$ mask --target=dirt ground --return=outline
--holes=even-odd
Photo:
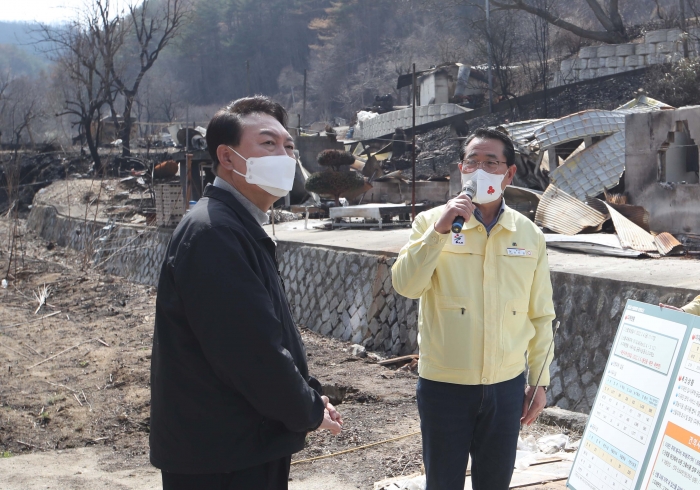
[[[0,290],[0,480],[4,489],[51,488],[159,488],[159,473],[147,462],[150,400],[149,377],[156,288],[132,283],[85,265],[81,253],[49,244],[21,228],[20,255],[13,260],[8,288]],[[342,401],[338,407],[346,421],[342,435],[334,437],[327,432],[309,433],[307,448],[294,456],[290,484],[291,489],[336,488],[372,488],[373,483],[384,478],[414,473],[421,468],[420,436],[415,434],[399,440],[310,462],[303,461],[414,433],[420,429],[415,400],[416,373],[379,366],[374,355],[361,359],[349,354],[349,344],[317,335],[302,327],[302,335],[308,351],[310,371]],[[0,263],[3,278],[9,261],[8,241],[9,223],[0,218]],[[522,435],[558,433],[557,429],[536,424]],[[46,287],[50,294],[40,309],[38,297]]]

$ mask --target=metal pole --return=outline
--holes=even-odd
[[[275,223],[274,206],[274,202],[272,206],[271,204],[270,212],[271,210],[271,216],[272,234],[274,238],[276,236],[275,231]]]
[[[488,61],[488,81],[489,103],[489,113],[493,113],[493,91],[492,68],[492,51],[490,29],[490,9],[489,0],[485,0],[486,23],[487,37]]]
[[[189,106],[187,106],[186,111],[186,135],[185,149],[188,153],[190,149],[189,144]]]
[[[417,89],[416,84],[416,72],[415,63],[412,64],[412,93],[413,97],[412,106],[412,221],[415,221],[416,215],[415,207],[416,199],[415,195],[416,185],[416,129],[415,131],[416,123],[416,93]]]
[[[186,157],[184,168],[180,165],[180,173],[181,177],[180,179],[184,186],[183,188],[184,210],[189,209],[189,194],[190,192],[188,178],[189,180],[189,164],[190,166],[189,153],[190,149],[189,142],[189,106],[187,106],[186,110],[186,114],[185,153],[185,159]],[[183,180],[182,175],[183,170],[186,172]]]
[[[680,20],[680,27],[683,32],[683,38],[682,44],[684,57],[685,59],[689,58],[688,37],[686,27],[685,0],[679,0]]]
[[[308,70],[304,69],[303,91],[303,104],[301,122],[304,123],[306,122],[305,114],[306,110],[307,90],[307,71]],[[301,123],[300,126],[301,128]]]
[[[249,60],[246,60],[247,83],[247,92],[248,96],[249,96],[253,95],[251,93],[250,74],[250,65]]]
[[[185,207],[186,211],[190,206],[191,192],[192,180],[191,176],[192,166],[192,159],[193,155],[191,153],[187,153],[186,156],[186,180],[185,178],[186,186]]]

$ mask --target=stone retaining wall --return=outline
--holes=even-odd
[[[285,282],[295,319],[301,324],[321,334],[363,345],[369,349],[381,351],[389,354],[400,355],[417,352],[417,317],[418,301],[404,298],[393,290],[390,270],[395,260],[394,256],[380,255],[332,249],[295,243],[283,242],[279,244],[278,257],[281,272]]]
[[[393,355],[399,355],[417,352],[417,324],[418,302],[400,296],[392,287],[390,269],[396,258],[395,254],[370,253],[290,242],[280,242],[277,256],[295,319],[298,323],[324,335],[364,345],[369,349]],[[551,368],[551,386],[547,401],[562,408],[587,413],[594,399],[626,301],[631,299],[654,304],[661,302],[678,305],[689,302],[696,293],[687,289],[661,287],[553,271],[551,275],[554,291],[555,310],[562,325],[555,343],[555,360]],[[92,251],[92,260],[109,272],[140,283],[156,286],[164,251],[173,230],[123,225],[113,226],[60,216],[53,207],[34,206],[27,224],[44,239],[80,250]]]
[[[172,233],[172,229],[99,222],[68,217],[60,214],[52,206],[34,205],[27,220],[27,225],[44,239],[63,247],[68,247],[90,254],[88,260],[108,273],[120,276],[134,282],[156,286],[167,244]]]
[[[551,381],[548,397],[548,404],[572,411],[588,413],[593,403],[627,299],[653,304],[662,303],[680,305],[690,302],[697,293],[688,289],[663,287],[553,271],[551,277],[554,293],[554,302],[557,319],[561,321],[561,326],[555,342],[555,359],[550,369]],[[639,266],[643,269],[643,259]]]
[[[683,57],[682,31],[678,29],[666,29],[664,30],[652,31],[645,34],[643,43],[635,43],[612,45],[590,46],[581,48],[576,58],[561,61],[560,71],[554,74],[553,86],[560,85],[625,72],[652,65],[680,61]],[[688,51],[690,57],[697,57],[699,52],[698,39],[700,35],[700,28],[694,27],[689,29]]]
[[[391,285],[390,267],[396,261],[393,254],[382,255],[332,249],[295,243],[281,243],[278,257],[295,318],[301,324],[321,334],[363,345],[370,349],[396,355],[417,353],[417,301],[404,298],[396,293]],[[659,303],[684,304],[696,296],[694,291],[678,288],[667,288],[553,271],[551,275],[554,291],[555,312],[562,325],[555,342],[555,360],[551,367],[551,388],[548,394],[548,404],[575,411],[588,413],[594,400],[626,301],[630,299],[655,304]]]

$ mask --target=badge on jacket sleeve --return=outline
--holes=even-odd
[[[453,233],[452,236],[452,243],[453,245],[464,246],[465,244],[465,237],[463,233]]]

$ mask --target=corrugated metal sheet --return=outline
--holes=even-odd
[[[612,220],[621,244],[625,248],[630,248],[642,252],[657,252],[658,250],[653,236],[626,218],[608,203],[597,200],[605,205]]]
[[[535,133],[551,122],[555,121],[555,119],[533,119],[535,120],[522,121],[498,126],[497,129],[502,129],[506,131],[513,141],[524,145],[535,138]]]
[[[504,198],[507,205],[511,208],[517,211],[534,221],[535,214],[539,204],[542,195],[542,191],[537,191],[527,188],[510,185],[504,190]]]
[[[617,235],[613,234],[601,234],[597,233],[593,234],[566,235],[556,234],[545,234],[546,246],[592,254],[635,258],[643,255],[645,253],[634,250],[623,248]]]
[[[588,206],[555,186],[550,184],[542,196],[535,217],[535,223],[558,233],[569,235],[574,235],[586,228],[598,229],[606,219],[605,215]]]
[[[597,110],[590,110],[573,114],[557,120],[542,127],[535,136],[540,144],[540,148],[544,149],[564,143],[586,137],[610,135],[617,132],[624,131],[625,114],[621,112]]]
[[[648,232],[650,232],[649,221],[650,214],[644,207],[625,204],[618,204],[609,202],[607,203],[621,214],[638,226]]]
[[[595,196],[619,183],[619,179],[625,168],[625,134],[623,130],[611,136],[604,139],[579,153],[564,164],[551,172],[550,177],[552,183],[569,194],[582,201],[588,196]]]
[[[673,109],[673,107],[655,99],[642,95],[619,107],[615,110],[628,113],[634,113],[647,112],[655,110]]]
[[[658,234],[654,237],[654,241],[660,253],[664,255],[668,255],[672,253],[681,252],[684,248],[682,244],[674,237],[670,233],[665,232]]]

